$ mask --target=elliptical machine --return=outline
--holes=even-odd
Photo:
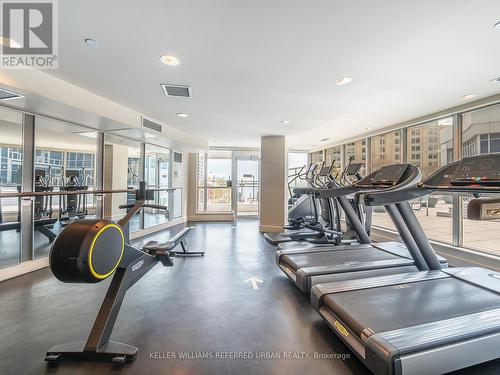
[[[61,197],[61,207],[59,213],[59,220],[62,226],[66,226],[73,221],[86,218],[84,217],[88,214],[87,205],[87,194],[80,194],[76,195],[68,195]],[[66,170],[65,174],[66,174],[67,181],[64,186],[61,186],[60,190],[64,192],[75,191],[83,191],[88,190],[88,186],[83,184],[83,178],[79,179],[79,170]]]
[[[304,222],[318,222],[318,211],[313,197],[303,193],[301,189],[292,188],[293,184],[298,180],[305,181],[307,187],[313,187],[313,182],[318,165],[310,163],[306,171],[306,164],[295,174],[289,175],[288,189],[290,197],[288,201],[288,224],[283,226],[284,229],[289,230],[300,230]]]
[[[52,201],[53,202],[52,196],[47,196],[39,195],[34,197],[34,230],[37,231],[43,235],[52,243],[57,236],[52,230],[54,226],[58,219],[53,217]],[[45,169],[35,169],[34,191],[38,193],[41,192],[52,192],[55,188],[51,185],[50,168],[49,166],[47,177]],[[21,198],[18,201],[18,222],[20,223],[21,219]],[[16,232],[21,231],[20,224],[16,227]],[[18,186],[16,191],[21,192],[21,186]]]
[[[167,207],[154,204],[146,204],[145,202],[154,198],[154,190],[146,190],[146,183],[142,180],[136,193],[136,200],[132,206],[128,204],[119,207],[128,210],[125,216],[117,222],[101,219],[74,221],[65,227],[52,246],[49,257],[51,270],[59,280],[69,283],[99,283],[114,274],[112,280],[87,340],[53,346],[47,353],[45,361],[56,363],[66,360],[109,361],[121,365],[134,359],[138,351],[137,347],[109,340],[127,290],[159,262],[164,266],[173,266],[174,247],[184,242],[190,228],[184,229],[164,244],[140,249],[129,244],[129,222],[133,215],[146,207],[166,210]]]

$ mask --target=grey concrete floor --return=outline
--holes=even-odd
[[[274,247],[266,243],[258,231],[258,223],[253,220],[242,220],[235,223],[219,223],[196,224],[188,241],[192,250],[206,250],[206,256],[197,258],[176,258],[172,268],[157,266],[128,291],[111,339],[140,347],[136,361],[118,370],[106,363],[63,363],[57,366],[47,366],[44,360],[45,352],[53,345],[86,339],[109,282],[105,281],[99,284],[63,284],[53,277],[48,268],[0,284],[0,374],[104,374],[114,370],[127,374],[362,374],[369,373],[321,320],[304,296],[291,284],[274,263]],[[297,356],[324,353],[351,354],[348,359],[270,359],[256,358],[261,352],[282,353]],[[252,352],[253,359],[179,359],[179,353],[186,353],[219,356],[226,352]],[[500,361],[494,361],[462,371],[466,373],[500,374]],[[145,239],[166,240],[176,227]],[[255,276],[263,281],[256,290],[244,280]],[[164,357],[169,353],[175,353],[176,359],[153,359],[157,352]]]

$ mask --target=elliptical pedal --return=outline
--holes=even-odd
[[[129,359],[128,359],[127,355],[119,355],[112,358],[112,363],[116,365],[123,365],[127,363]]]
[[[62,353],[53,353],[46,355],[45,360],[47,362],[56,364],[61,362],[62,358]]]

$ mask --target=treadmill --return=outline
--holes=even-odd
[[[469,194],[500,193],[500,154],[470,157],[441,168],[421,184],[406,190],[361,194],[357,197],[366,204],[374,206],[395,203],[426,262],[427,269],[423,271],[316,285],[311,292],[312,303],[326,322],[374,374],[441,374],[495,359],[500,358],[500,273],[488,269],[476,267],[461,267],[442,269],[433,249],[407,200],[421,197],[433,192]]]
[[[304,223],[302,229],[298,230],[288,230],[285,232],[270,232],[264,233],[264,238],[273,245],[277,245],[284,242],[299,241],[311,238],[323,238],[325,235],[325,225],[318,223],[310,224]],[[326,225],[331,225],[332,221],[334,217],[332,208],[329,200],[319,200],[314,197],[311,200],[316,216],[317,221],[320,217]],[[312,178],[310,183],[314,187],[300,188],[294,188],[294,193],[297,193],[308,196],[310,191],[318,187],[326,187],[326,185],[321,179],[329,176],[334,166],[334,162],[326,168],[324,161],[316,178]],[[315,167],[312,172],[317,168]]]
[[[416,167],[409,164],[395,164],[380,168],[353,185],[331,189],[317,189],[314,195],[319,198],[336,198],[358,234],[360,245],[354,245],[326,246],[322,245],[310,247],[285,250],[277,250],[276,255],[276,263],[301,291],[309,292],[314,284],[400,273],[412,272],[426,269],[426,264],[395,206],[390,204],[386,205],[386,209],[390,215],[399,231],[404,243],[392,242],[372,243],[364,227],[346,196],[360,191],[381,191],[388,190],[392,191],[414,186],[421,181],[421,171]],[[443,268],[447,267],[447,260],[439,256],[438,260]]]

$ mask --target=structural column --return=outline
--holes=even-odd
[[[279,232],[283,230],[287,215],[287,188],[288,156],[286,140],[285,136],[265,136],[261,138],[261,176],[260,199],[260,226],[259,228],[261,232]]]

